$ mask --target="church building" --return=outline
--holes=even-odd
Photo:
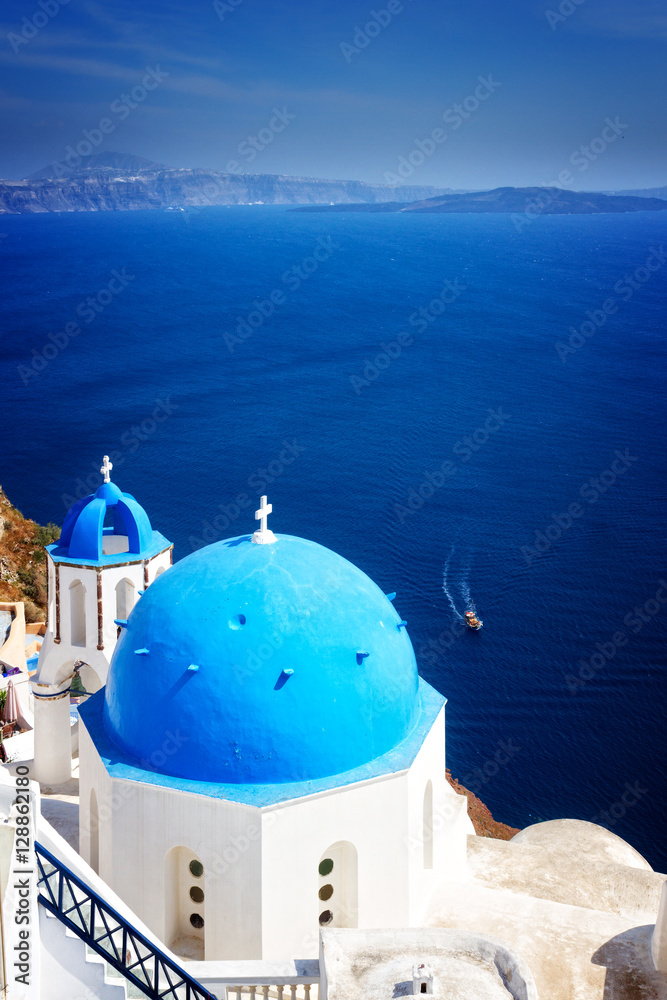
[[[81,855],[163,941],[179,954],[202,959],[254,959],[317,954],[320,927],[416,926],[437,880],[463,878],[468,821],[465,798],[457,796],[445,779],[445,699],[420,677],[407,629],[389,597],[353,564],[314,541],[273,533],[266,524],[271,508],[263,497],[256,533],[218,542],[189,555],[152,583],[127,613],[104,686],[82,708],[83,731],[79,734]]]
[[[475,1000],[631,1000],[638,995],[667,1000],[667,880],[610,830],[578,819],[555,819],[528,827],[506,841],[477,835],[467,814],[467,799],[451,787],[445,773],[445,698],[420,677],[406,623],[396,608],[396,593],[386,594],[358,567],[317,542],[279,533],[266,496],[256,513],[257,531],[207,545],[172,566],[172,547],[137,501],[111,481],[111,463],[105,458],[100,489],[71,507],[58,542],[48,547],[48,626],[32,687],[34,695],[34,760],[23,766],[34,780],[39,874],[40,997],[57,1000],[86,995],[111,1000],[126,991],[103,971],[104,962],[152,998],[256,996],[343,1000],[420,995],[469,997]],[[0,814],[8,824],[16,807],[14,777],[0,769]],[[14,936],[11,893],[5,900],[5,925]],[[69,695],[84,688],[90,696],[75,711]],[[35,1000],[14,990],[15,1000]]]

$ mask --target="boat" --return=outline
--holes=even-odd
[[[483,623],[476,615],[475,607],[473,602],[471,602],[471,609],[465,612],[465,622],[468,627],[474,630],[478,630],[483,627]]]

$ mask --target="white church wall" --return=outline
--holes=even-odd
[[[193,914],[204,915],[205,959],[261,958],[260,887],[261,878],[257,819],[255,811],[237,804],[137,783],[114,815],[114,887],[156,932],[164,936],[169,947],[177,945],[167,937],[177,929],[181,938]],[[204,892],[203,907],[194,903],[184,889],[202,887]],[[190,874],[188,868],[190,860],[200,860],[204,870],[201,878]],[[167,883],[169,868],[180,863],[180,874],[176,882]],[[167,912],[176,905],[180,907],[178,916],[167,920]],[[178,857],[171,856],[172,865],[167,864],[168,854],[178,848]],[[128,866],[127,859],[134,855],[139,864]],[[193,932],[190,936],[197,939],[202,935]]]
[[[152,583],[160,575],[172,565],[173,551],[172,546],[159,553],[148,562],[147,569],[148,584]]]
[[[404,926],[408,920],[409,900],[406,843],[408,827],[408,800],[406,771],[394,775],[363,782],[293,801],[264,811],[262,844],[263,958],[271,960],[289,955],[300,958],[317,957],[321,914],[329,910],[334,918],[327,926]],[[319,864],[327,856],[333,856],[334,866],[330,879],[319,875]],[[356,862],[357,879],[348,870],[341,879],[335,865],[346,864],[350,869]],[[324,900],[319,892],[327,885],[334,886],[334,893]],[[344,898],[341,906],[337,900],[342,887]],[[356,891],[349,881],[357,881]]]
[[[395,927],[418,925],[436,882],[465,878],[466,802],[446,782],[444,762],[444,715],[442,711],[409,770],[362,782],[259,810],[240,804],[149,784],[119,780],[111,781],[83,725],[81,753],[81,851],[89,863],[98,853],[100,874],[168,946],[178,948],[178,937],[190,956],[208,960],[304,958],[317,957],[320,916],[329,910],[324,926]],[[430,854],[424,843],[424,792],[432,789],[431,868],[424,865]],[[97,841],[86,828],[93,788],[100,821]],[[189,861],[200,861],[204,869],[201,877],[188,873]],[[200,915],[205,924],[187,933],[191,916]],[[203,888],[204,900],[192,899],[190,889]],[[333,861],[333,870],[319,868],[322,861]],[[197,949],[202,938],[206,942],[203,957]]]
[[[56,589],[55,582],[55,565],[48,553],[46,558],[47,568],[47,635],[49,630],[55,630],[56,612],[56,606],[55,593]]]
[[[408,773],[408,833],[404,849],[408,854],[410,895],[408,927],[420,924],[435,885],[444,880],[459,881],[466,878],[466,833],[467,799],[456,793],[448,783],[445,773],[445,711],[444,705]]]
[[[261,958],[261,825],[258,809],[155,785],[110,779],[82,723],[80,768],[81,794],[81,855],[90,863],[94,845],[89,827],[91,789],[95,790],[100,818],[99,841],[100,875],[170,948],[174,943],[171,937],[183,937],[193,913],[204,918],[205,959],[212,960]],[[190,876],[188,866],[190,860],[200,860],[204,869],[202,877]],[[200,928],[192,928],[191,957],[196,957]],[[190,898],[190,888],[203,888],[203,905]]]
[[[111,780],[97,752],[85,726],[80,719],[79,726],[79,852],[84,861],[93,868],[102,879],[111,885],[112,869],[112,846],[114,804],[112,800]],[[91,816],[91,801],[93,793],[95,797]]]

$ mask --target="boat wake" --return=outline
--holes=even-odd
[[[453,545],[445,564],[443,572],[443,582],[442,587],[452,610],[458,619],[464,620],[462,615],[457,608],[453,597],[448,586],[448,578],[451,561],[455,551],[455,545]]]
[[[464,578],[460,585],[460,589],[466,608],[470,608],[472,601],[469,585],[467,581],[470,573],[470,563],[469,563],[463,574]]]

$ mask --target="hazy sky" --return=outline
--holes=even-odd
[[[248,172],[359,179],[379,183],[396,176],[412,183],[468,188],[549,183],[569,168],[574,190],[599,190],[665,185],[665,68],[667,64],[667,3],[636,0],[347,0],[133,0],[68,0],[3,0],[0,53],[0,177],[20,178],[55,160],[63,161],[68,147],[139,154],[167,165],[224,169],[231,163]]]

